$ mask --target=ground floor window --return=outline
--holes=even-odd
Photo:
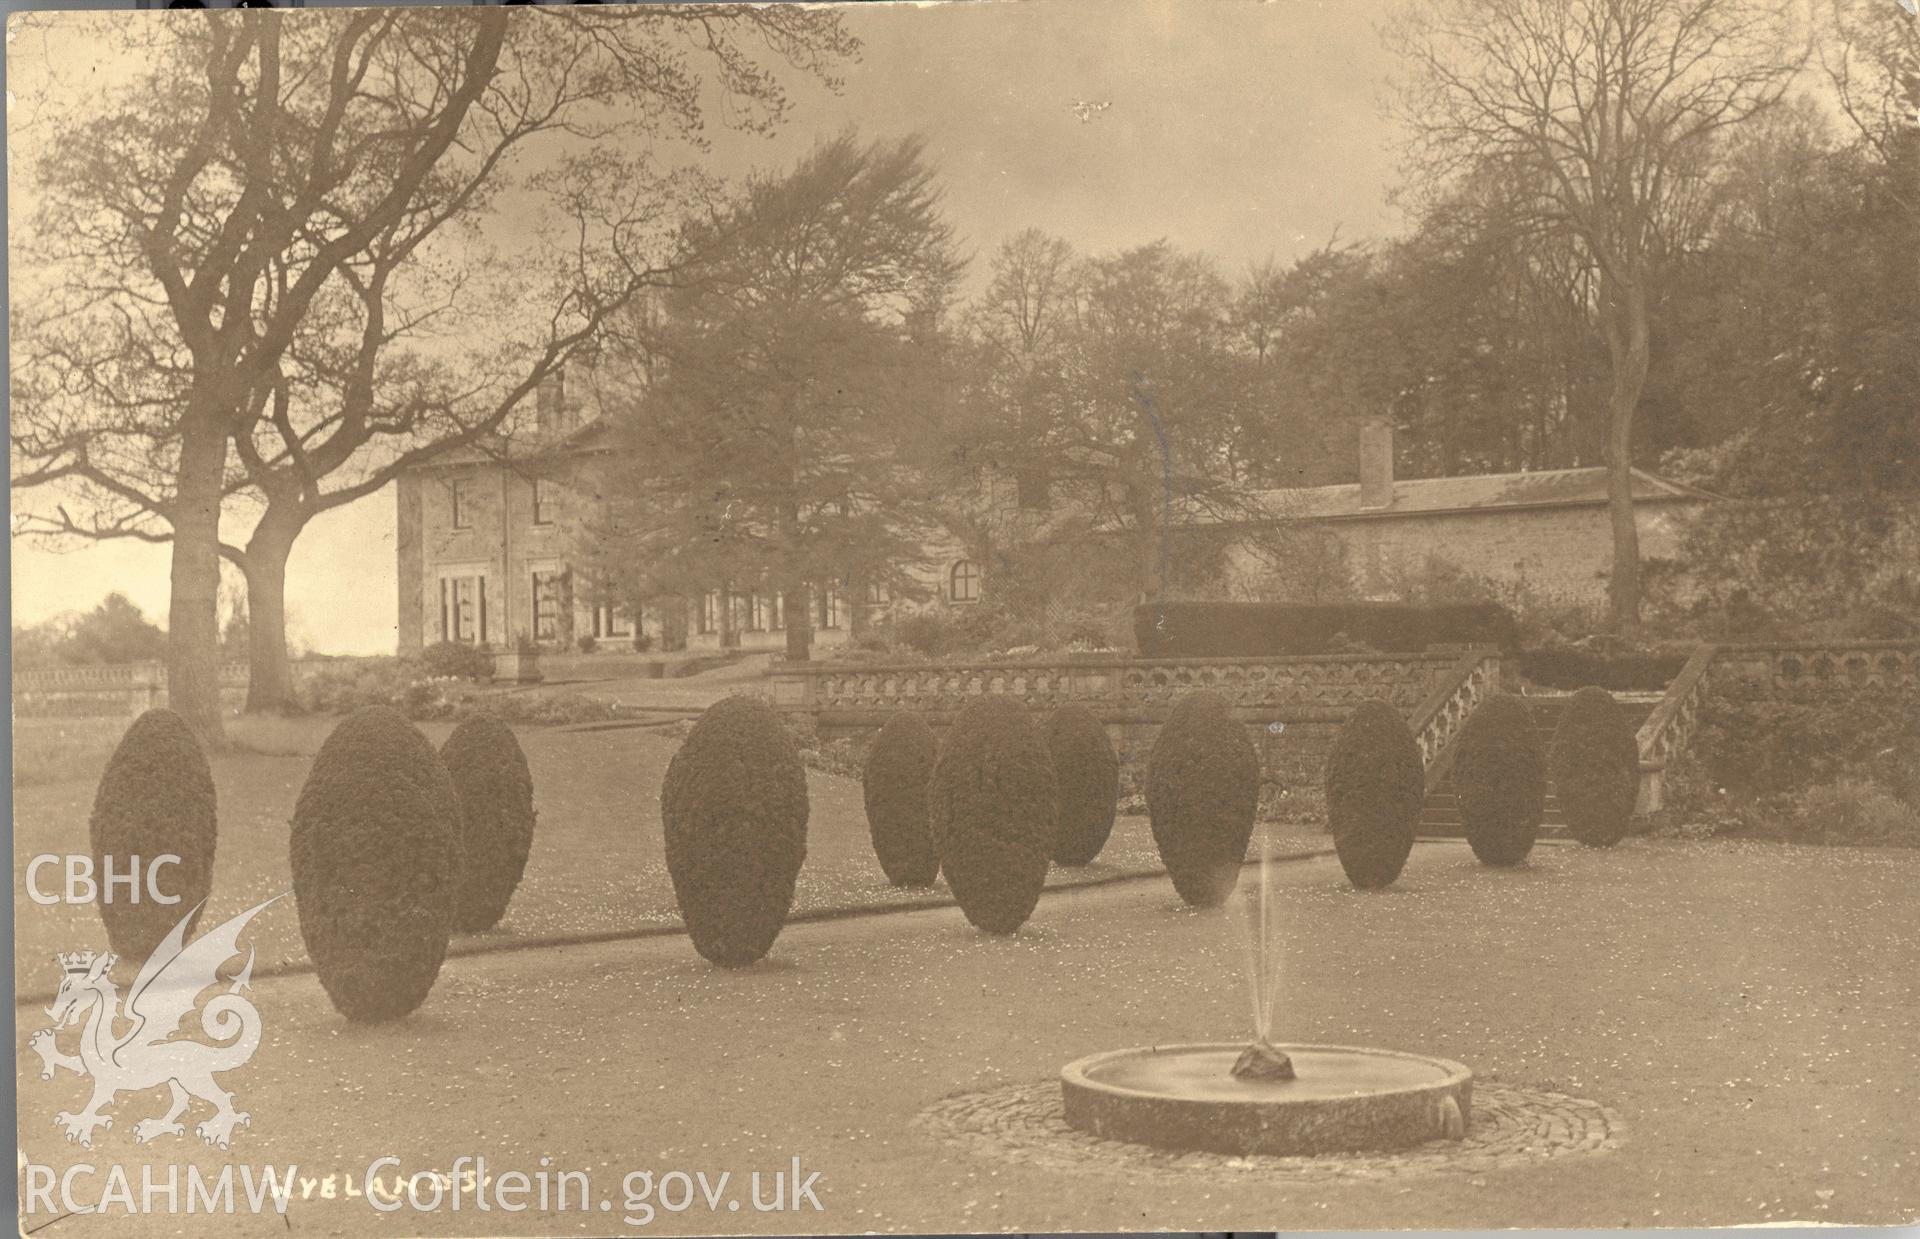
[[[596,638],[611,637],[626,637],[632,635],[631,619],[620,606],[610,603],[602,603],[593,607],[593,634]]]
[[[536,640],[547,641],[556,640],[561,637],[562,616],[567,604],[567,575],[565,571],[548,569],[532,571],[533,635]]]
[[[722,599],[719,591],[710,591],[701,598],[697,619],[697,631],[702,634],[710,634],[718,631],[720,610]]]
[[[836,629],[840,626],[841,608],[841,599],[836,591],[829,589],[819,594],[819,624],[822,629]]]
[[[471,644],[485,644],[487,640],[487,605],[485,576],[479,575],[440,578],[440,639]]]

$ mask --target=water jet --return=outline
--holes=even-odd
[[[1261,838],[1258,887],[1249,901],[1249,968],[1255,1033],[1250,1043],[1203,1043],[1131,1048],[1091,1055],[1066,1065],[1060,1078],[1067,1125],[1097,1137],[1183,1151],[1290,1156],[1393,1151],[1440,1139],[1462,1139],[1471,1118],[1472,1072],[1459,1062],[1390,1050],[1355,1046],[1278,1044],[1269,1039],[1277,988],[1267,840]]]

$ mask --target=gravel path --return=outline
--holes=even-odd
[[[623,1231],[622,1176],[632,1170],[730,1173],[720,1211],[656,1212],[646,1229],[665,1233],[1666,1226],[1793,1220],[1892,1224],[1919,1212],[1920,926],[1913,915],[1920,853],[1630,842],[1608,853],[1552,846],[1515,871],[1486,870],[1461,845],[1420,844],[1399,884],[1380,894],[1354,893],[1327,859],[1272,869],[1282,959],[1276,1034],[1287,1040],[1406,1048],[1470,1063],[1490,1101],[1553,1095],[1588,1147],[1546,1159],[1500,1156],[1442,1173],[1291,1178],[1194,1163],[1151,1175],[1072,1161],[1067,1148],[1033,1160],[956,1146],[934,1121],[953,1098],[1044,1088],[1063,1062],[1110,1047],[1239,1036],[1248,1023],[1243,909],[1188,912],[1159,881],[1049,894],[1019,936],[987,940],[950,909],[790,926],[761,965],[732,973],[705,966],[680,936],[454,960],[422,1010],[392,1027],[348,1028],[308,976],[262,980],[256,992],[267,1035],[253,1063],[226,1078],[253,1119],[227,1155],[175,1140],[137,1147],[126,1129],[163,1105],[160,1092],[122,1099],[121,1120],[91,1153],[59,1142],[50,1115],[82,1099],[75,1078],[21,1080],[22,1147],[35,1163],[145,1164],[297,1164],[310,1185],[282,1223],[227,1216],[146,1220],[141,1235],[603,1233]],[[589,1209],[379,1214],[323,1181],[390,1154],[407,1173],[483,1154],[492,1172],[584,1169],[594,1180]],[[823,1213],[726,1210],[752,1172],[786,1171],[796,1155],[817,1181]],[[105,1233],[98,1218],[73,1217],[62,1235]],[[22,1008],[17,1045],[46,1021]]]

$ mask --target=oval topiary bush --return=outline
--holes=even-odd
[[[135,962],[144,960],[184,915],[193,914],[186,932],[190,935],[199,918],[198,907],[210,894],[217,838],[216,794],[208,763],[193,731],[181,716],[168,709],[152,709],[139,716],[129,727],[110,758],[97,789],[88,829],[96,880],[112,901],[98,903],[113,952]],[[178,903],[156,903],[146,886],[148,869],[157,856],[180,857],[156,871],[152,880],[160,893]],[[104,882],[108,875],[138,874],[138,901],[122,882],[108,892]]]
[[[938,874],[939,864],[929,827],[927,789],[938,752],[938,743],[930,728],[916,713],[904,712],[893,715],[873,739],[863,770],[863,797],[873,848],[885,875],[894,886],[929,886]]]
[[[1582,843],[1594,847],[1611,847],[1627,834],[1637,799],[1639,779],[1639,754],[1635,730],[1608,691],[1591,685],[1571,695],[1555,731],[1548,762],[1558,801],[1572,835]]]
[[[679,910],[696,951],[722,967],[741,967],[763,958],[783,928],[806,851],[809,798],[804,770],[798,749],[774,707],[759,698],[734,695],[712,705],[700,717],[669,764],[660,794],[666,859]]]
[[[1054,709],[1047,719],[1044,734],[1056,778],[1058,805],[1052,860],[1060,865],[1079,866],[1089,864],[1098,856],[1111,834],[1119,800],[1119,761],[1103,725],[1089,710],[1074,704]]]
[[[319,978],[334,1006],[351,1022],[381,1022],[405,1016],[423,1002],[437,978],[451,935],[459,870],[460,808],[452,780],[431,743],[394,708],[368,705],[343,718],[322,745],[296,803],[290,838],[292,882],[302,936]]]
[[[1233,890],[1246,857],[1258,804],[1261,771],[1258,754],[1242,723],[1233,718],[1228,700],[1208,690],[1183,695],[1158,733],[1149,757],[1145,785],[1151,829],[1160,855],[1181,898],[1192,907],[1213,907],[1223,902]]]
[[[532,780],[527,760],[510,727],[496,718],[477,717],[458,724],[439,752],[454,786],[460,807],[459,863],[460,876],[455,896],[454,927],[457,932],[478,932],[491,928],[501,920],[522,876],[530,853],[535,827]]]
[[[1013,934],[1030,916],[1043,889],[1054,839],[1057,807],[1055,776],[1045,742],[1023,703],[1007,697],[986,697],[970,705],[957,717],[940,749],[928,788],[929,822],[941,868],[964,914],[973,925],[990,934]]]
[[[1356,888],[1373,889],[1387,886],[1398,877],[1411,850],[1425,798],[1425,774],[1418,743],[1399,711],[1386,701],[1372,700],[1358,706],[1340,731],[1327,761],[1325,785],[1328,819],[1343,870]]]
[[[1481,704],[1466,721],[1458,741],[1453,772],[1460,812],[1471,849],[1482,862],[1496,866],[1516,865],[1528,855],[1535,842],[1544,807],[1546,788],[1546,755],[1535,731],[1532,713],[1526,701],[1517,695],[1499,692]]]

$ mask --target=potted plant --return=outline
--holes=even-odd
[[[519,683],[537,683],[543,678],[539,666],[539,647],[528,634],[523,631],[517,635],[512,649],[496,652],[494,656],[494,674],[496,681]]]

